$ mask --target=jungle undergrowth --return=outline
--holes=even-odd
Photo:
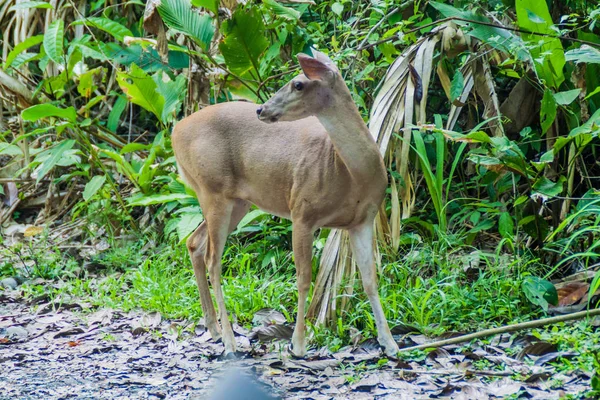
[[[433,244],[424,243],[403,249],[396,255],[383,253],[379,290],[390,327],[400,324],[409,325],[428,335],[437,335],[447,332],[469,332],[537,318],[542,314],[525,299],[519,283],[532,267],[529,259],[491,252],[479,251],[469,247],[457,245],[452,248],[438,248]],[[139,309],[149,312],[159,311],[164,318],[197,321],[202,315],[193,271],[185,245],[169,241],[152,246],[144,239],[124,246],[114,247],[87,262],[77,262],[73,257],[57,248],[45,247],[42,242],[28,248],[16,262],[0,262],[0,277],[29,273],[21,290],[29,298],[45,294],[52,300],[64,302],[84,301],[98,307],[105,307],[127,311]],[[229,312],[240,325],[251,330],[253,315],[262,308],[270,307],[283,313],[289,323],[294,322],[297,298],[293,258],[285,238],[259,233],[250,242],[234,236],[229,241],[223,259],[223,288]],[[376,330],[369,303],[357,279],[348,309],[340,314],[333,329],[312,326],[312,347],[328,346],[333,352],[351,343],[353,333],[358,331],[363,339],[376,337]],[[549,327],[533,332],[541,339],[556,343],[560,348],[576,350],[581,355],[572,359],[562,359],[556,365],[562,370],[579,369],[594,371],[593,350],[599,345],[600,336],[588,321],[575,324]],[[28,258],[35,258],[38,268],[25,271],[18,262],[29,263]],[[322,248],[322,241],[317,238],[316,249]]]

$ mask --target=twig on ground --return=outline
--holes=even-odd
[[[594,309],[575,313],[548,318],[541,319],[485,330],[453,338],[404,348],[400,349],[400,352],[406,352],[415,350],[419,350],[442,347],[448,345],[466,342],[476,339],[500,334],[513,332],[540,327],[546,325],[585,318],[600,315],[600,309]]]
[[[502,371],[480,370],[467,369],[441,370],[437,369],[433,370],[424,370],[400,369],[393,368],[392,371],[398,371],[399,373],[414,374],[439,375],[473,375],[496,376],[511,376],[516,373],[512,371]]]

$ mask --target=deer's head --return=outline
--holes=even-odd
[[[258,118],[262,121],[269,123],[281,121],[292,121],[302,119],[310,116],[317,115],[327,109],[338,96],[336,87],[341,81],[343,88],[347,90],[337,68],[331,60],[324,54],[313,50],[314,58],[302,53],[296,55],[304,74],[298,75],[282,88],[269,100],[257,109]]]

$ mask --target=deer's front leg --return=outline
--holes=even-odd
[[[364,289],[369,299],[373,311],[378,333],[378,341],[389,357],[396,357],[399,350],[398,346],[391,334],[381,303],[378,290],[376,271],[373,248],[373,221],[370,220],[363,224],[349,231],[351,245],[354,258],[358,266],[360,271]]]
[[[298,312],[295,327],[292,338],[292,353],[298,357],[304,357],[306,354],[305,313],[305,308],[312,277],[312,249],[314,229],[294,220],[293,225],[293,249],[296,268],[298,295]]]

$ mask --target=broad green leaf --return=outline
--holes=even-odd
[[[500,234],[503,238],[512,238],[514,234],[514,222],[511,216],[508,212],[501,212],[499,219],[498,230]]]
[[[548,150],[550,151],[545,152],[540,158],[539,162],[544,163],[549,163],[553,161],[554,159],[554,151],[552,150]]]
[[[246,214],[238,224],[234,234],[238,233],[251,222],[267,213],[259,209],[256,209]]]
[[[301,17],[301,13],[294,9],[289,7],[286,7],[274,0],[263,0],[263,4],[273,11],[277,16],[291,21],[297,20]]]
[[[20,147],[6,142],[0,142],[0,155],[18,156],[23,154],[23,153]]]
[[[545,24],[546,21],[541,17],[537,15],[531,11],[527,9],[527,16],[530,21],[539,24]]]
[[[580,48],[571,50],[566,52],[565,55],[566,61],[573,61],[577,63],[587,63],[600,64],[600,51],[588,45],[582,45]]]
[[[541,104],[541,108],[540,112],[541,120],[542,133],[546,133],[553,123],[556,117],[557,113],[557,105],[553,95],[550,89],[546,89],[543,96]]]
[[[192,5],[195,7],[202,7],[207,9],[215,14],[218,14],[219,0],[192,0]]]
[[[53,104],[46,103],[32,106],[22,111],[21,116],[23,120],[35,122],[43,118],[52,117],[56,117],[60,118],[65,119],[71,122],[75,122],[77,118],[77,114],[74,107],[62,108],[53,105]]]
[[[600,93],[600,86],[597,86],[592,92],[588,93],[584,99],[585,100],[587,100],[593,96],[599,93]]]
[[[39,35],[35,36],[32,36],[28,38],[14,47],[12,51],[9,52],[5,61],[4,66],[5,69],[9,67],[18,56],[25,50],[36,45],[40,44],[44,39],[44,35]]]
[[[259,58],[266,49],[269,43],[265,36],[264,29],[264,25],[261,18],[256,16],[254,12],[250,12],[240,9],[233,14],[233,18],[224,22],[223,29],[225,37],[219,47],[227,65],[231,71],[239,75],[243,75],[252,70],[257,74],[259,67]],[[258,78],[255,74],[254,78]]]
[[[176,117],[185,97],[187,81],[184,74],[179,74],[175,80],[171,80],[165,72],[159,70],[153,77],[157,85],[157,90],[160,95],[162,95],[165,100],[164,107],[161,116],[161,120],[165,122],[173,121]]]
[[[107,124],[107,128],[113,132],[116,132],[121,116],[127,105],[127,101],[125,97],[119,96],[115,102],[111,111],[109,114]]]
[[[554,98],[557,104],[562,105],[568,105],[572,103],[578,96],[581,91],[581,89],[574,89],[569,91],[559,92],[554,94]]]
[[[566,61],[563,47],[559,39],[550,37],[540,37],[539,35],[527,34],[522,34],[523,39],[533,48],[530,50],[538,75],[545,80],[547,85],[557,89],[564,80],[564,76],[563,69]],[[552,29],[553,23],[546,2],[537,0],[516,0],[515,5],[517,13],[517,20],[519,28],[533,32],[554,35],[557,33]]]
[[[176,226],[177,234],[181,243],[193,232],[195,231],[200,224],[204,219],[201,213],[185,213],[180,215],[181,216]]]
[[[121,24],[110,19],[101,17],[90,17],[88,18],[74,21],[71,25],[86,25],[94,27],[103,31],[109,34],[122,43],[125,36],[133,36],[133,33],[127,28]]]
[[[144,150],[148,150],[151,146],[150,144],[138,143],[129,143],[123,147],[120,152],[120,154],[125,154],[137,151]]]
[[[337,2],[336,2],[331,5],[331,10],[337,15],[341,17],[342,13],[343,13],[344,7],[341,3]]]
[[[132,198],[128,199],[129,205],[134,206],[146,206],[160,204],[186,199],[192,196],[187,194],[175,193],[169,193],[171,194],[144,196],[136,198]]]
[[[459,142],[476,143],[491,143],[491,139],[485,132],[477,130],[466,134],[467,135],[452,131],[443,131],[444,136],[449,139],[455,141]]]
[[[196,11],[192,9],[191,4],[189,0],[162,0],[157,8],[164,23],[171,29],[182,33],[193,39],[203,50],[207,50],[214,34],[214,28],[212,24],[212,18],[207,14],[201,15]]]
[[[559,182],[554,183],[547,178],[542,176],[535,182],[533,186],[533,190],[542,194],[546,196],[552,197],[557,196],[562,193],[563,189],[563,180],[559,178]]]
[[[49,2],[43,1],[27,1],[19,3],[18,3],[14,5],[9,8],[9,11],[15,11],[17,10],[33,8],[46,9],[55,8]]]
[[[63,41],[64,43],[64,23],[62,19],[57,19],[50,24],[46,30],[44,34],[43,42],[46,53],[50,59],[56,63],[60,64],[64,62],[63,58],[64,52]]]
[[[104,184],[106,180],[106,175],[100,175],[102,176],[97,175],[92,178],[86,185],[83,192],[83,199],[86,201],[93,197]]]
[[[45,177],[50,170],[60,161],[66,151],[70,150],[75,144],[75,140],[66,140],[61,142],[49,151],[49,155],[40,166],[37,173],[37,178],[36,182],[39,183],[41,179]]]
[[[459,69],[457,69],[452,80],[451,85],[450,93],[451,97],[450,101],[452,102],[459,98],[461,96],[464,89],[464,77],[462,73]]]
[[[153,113],[157,118],[163,122],[162,115],[164,109],[165,101],[164,97],[157,92],[157,87],[156,83],[151,76],[146,73],[135,64],[132,63],[129,72],[118,71],[117,76],[117,80],[119,85],[130,101]]]
[[[522,289],[525,295],[531,303],[541,306],[544,310],[548,310],[548,304],[557,305],[558,303],[558,294],[554,285],[550,282],[541,278],[533,276],[527,276],[522,283]]]
[[[97,82],[95,78],[103,73],[102,67],[98,67],[81,74],[78,77],[78,82],[77,89],[80,95],[86,98],[91,97],[92,93],[99,87],[94,83]]]

